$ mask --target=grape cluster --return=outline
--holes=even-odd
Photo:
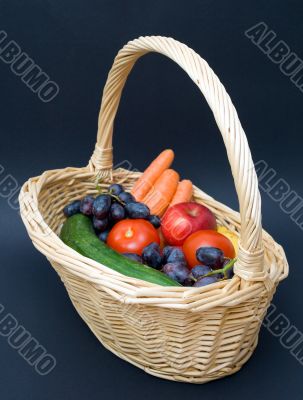
[[[126,218],[136,219],[140,218],[148,220],[155,228],[159,228],[161,224],[160,218],[155,215],[151,215],[148,206],[143,203],[136,201],[132,194],[124,190],[123,186],[119,184],[112,184],[105,193],[102,193],[96,197],[89,195],[80,200],[75,200],[66,206],[63,211],[66,217],[69,217],[75,214],[80,213],[92,218],[93,225],[95,229],[96,233],[100,240],[106,242],[109,233],[114,224]]]
[[[220,249],[213,247],[202,247],[196,250],[196,257],[201,264],[194,267],[191,272],[192,276],[195,280],[194,287],[202,287],[212,283],[218,282],[220,280],[225,279],[229,279],[233,277],[233,265],[235,261],[228,258],[224,258],[224,254]]]
[[[165,246],[161,253],[159,245],[155,243],[152,243],[143,249],[141,262],[159,270],[174,280],[180,283],[184,286],[202,287],[219,281],[225,279],[230,279],[233,275],[233,265],[235,261],[224,257],[223,252],[219,249],[212,247],[202,247],[197,250],[197,259],[202,263],[193,268],[190,272],[183,252],[180,247],[170,246]]]
[[[162,253],[158,244],[153,242],[144,248],[142,254],[142,262],[147,265],[151,267],[159,270],[174,280],[185,286],[190,286],[194,283],[190,276],[190,271],[187,265],[183,251],[180,248],[172,246],[167,246],[163,248]]]

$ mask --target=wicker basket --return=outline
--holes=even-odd
[[[257,344],[259,329],[277,285],[288,273],[288,266],[283,249],[261,227],[261,205],[257,178],[246,138],[233,105],[222,84],[207,63],[190,48],[170,38],[156,36],[140,38],[130,42],[119,51],[110,72],[104,89],[98,127],[97,144],[87,167],[46,171],[40,176],[27,180],[22,189],[20,195],[21,216],[35,247],[46,256],[63,281],[73,304],[82,318],[105,347],[120,357],[158,377],[179,381],[201,383],[234,373],[248,360]],[[175,287],[162,287],[122,275],[78,253],[65,245],[58,236],[64,218],[62,210],[67,203],[84,195],[96,193],[95,187],[96,177],[104,187],[110,182],[122,182],[129,190],[141,173],[120,169],[112,170],[112,143],[113,125],[123,87],[128,75],[137,59],[149,52],[157,52],[167,56],[183,68],[202,92],[212,110],[225,144],[240,205],[240,214],[221,204],[196,187],[194,191],[195,200],[204,204],[214,212],[218,222],[237,233],[240,238],[238,260],[235,266],[235,275],[231,280],[223,281],[201,288]]]

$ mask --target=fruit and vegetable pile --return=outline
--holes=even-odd
[[[125,275],[165,286],[187,286],[200,287],[226,279],[232,279],[238,244],[236,234],[222,226],[217,227],[216,218],[210,209],[192,200],[193,186],[190,180],[179,180],[179,174],[170,167],[174,158],[173,150],[165,150],[153,161],[136,182],[130,193],[121,184],[111,184],[105,191],[100,189],[97,196],[88,195],[65,206],[64,213],[67,218],[63,225],[60,236],[64,243],[83,255]]]

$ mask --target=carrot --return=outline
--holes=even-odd
[[[131,192],[137,201],[142,201],[145,196],[152,188],[156,181],[165,170],[170,167],[173,161],[174,157],[174,152],[170,149],[166,149],[157,156],[147,168],[140,177],[135,184]]]
[[[151,213],[160,216],[162,216],[166,209],[169,205],[176,191],[178,185],[179,179],[179,174],[172,169],[166,169],[160,176],[156,181],[152,189],[148,192],[143,201],[150,209]]]
[[[191,181],[189,180],[183,180],[178,183],[178,186],[175,194],[170,204],[170,206],[180,203],[185,202],[187,202],[191,200],[193,192],[193,186]]]

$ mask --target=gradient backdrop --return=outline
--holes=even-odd
[[[223,82],[235,105],[248,138],[254,161],[265,160],[299,195],[303,195],[302,178],[302,163],[303,93],[243,33],[261,20],[302,59],[303,7],[301,0],[236,1],[158,0],[151,1],[75,0],[0,0],[0,27],[60,86],[60,93],[52,102],[44,103],[0,59],[0,162],[4,169],[1,179],[10,174],[21,184],[30,177],[49,169],[86,165],[94,147],[101,92],[115,54],[127,41],[142,35],[158,35],[171,36],[187,44],[205,58]],[[0,232],[0,302],[57,360],[57,367],[47,376],[39,376],[4,339],[0,336],[0,400],[99,399],[228,399],[301,399],[303,388],[303,367],[266,328],[262,328],[259,344],[253,356],[241,371],[230,377],[200,386],[169,382],[152,377],[116,357],[102,347],[75,311],[60,280],[43,255],[37,252],[31,244],[17,211],[12,209],[3,197],[0,202],[1,227]],[[135,168],[141,169],[164,148],[172,147],[176,154],[175,168],[212,196],[237,210],[238,204],[223,143],[212,114],[197,88],[179,67],[165,57],[152,54],[140,59],[126,84],[115,126],[114,142],[115,164],[128,159]],[[292,274],[280,285],[274,300],[277,310],[303,332],[302,284],[303,280],[302,231],[267,194],[263,192],[263,225],[285,247]]]

